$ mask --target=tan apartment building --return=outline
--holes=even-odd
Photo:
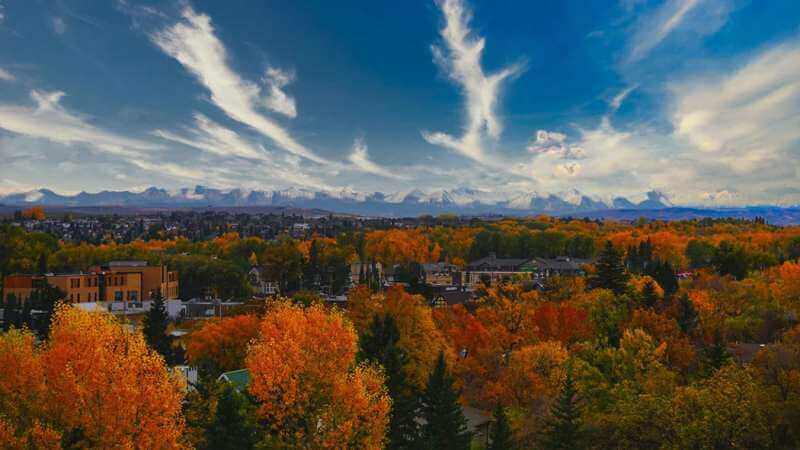
[[[45,283],[58,288],[65,293],[65,300],[76,303],[95,302],[127,302],[136,303],[152,299],[157,293],[161,293],[165,299],[177,299],[179,294],[178,275],[176,271],[169,271],[166,266],[148,266],[145,262],[137,261],[110,262],[108,265],[92,267],[87,273],[69,274],[51,274],[39,276],[31,275],[14,275],[5,277],[3,294],[6,301],[13,295],[19,302],[27,302],[34,290],[42,287]]]

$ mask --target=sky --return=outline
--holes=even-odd
[[[164,1],[0,0],[0,194],[46,187],[62,193],[203,186],[266,190],[292,187],[326,191],[386,192],[470,188],[498,194],[523,192],[560,193],[574,190],[603,199],[662,191],[677,205],[800,204],[800,3],[795,0],[550,1],[468,0],[365,1],[286,0]]]

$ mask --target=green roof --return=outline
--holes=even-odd
[[[250,379],[249,371],[245,369],[236,370],[222,373],[219,378],[219,380],[224,380],[232,384],[234,388],[240,392],[246,390],[249,385]]]

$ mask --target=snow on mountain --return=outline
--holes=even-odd
[[[645,200],[635,203],[626,198],[618,197],[608,200],[584,194],[574,189],[557,194],[533,192],[494,192],[464,187],[426,191],[419,189],[389,193],[375,192],[371,193],[359,192],[348,188],[328,191],[318,191],[294,187],[280,190],[268,191],[232,189],[224,190],[199,185],[192,188],[185,188],[173,191],[152,187],[140,192],[118,191],[103,191],[96,193],[82,192],[76,195],[61,195],[46,189],[42,189],[0,196],[0,203],[12,205],[110,206],[118,205],[146,207],[151,206],[284,206],[325,209],[330,211],[387,215],[410,215],[447,212],[467,214],[488,214],[541,213],[562,214],[613,209],[661,209],[672,206],[665,194],[655,190],[644,194]]]

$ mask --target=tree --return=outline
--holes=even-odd
[[[494,409],[492,426],[490,433],[488,450],[510,450],[514,447],[512,433],[505,410],[499,402]]]
[[[189,363],[199,369],[211,378],[215,378],[225,371],[237,370],[244,367],[248,344],[259,335],[260,319],[254,315],[237,315],[221,318],[215,318],[204,322],[200,328],[193,331],[188,340],[186,351],[186,356]]]
[[[15,429],[14,434],[34,440],[44,432],[49,436],[55,436],[70,448],[180,448],[184,427],[181,410],[184,388],[182,381],[172,375],[161,358],[147,346],[141,334],[128,331],[111,314],[86,312],[68,305],[59,305],[54,315],[49,339],[41,346],[36,346],[34,336],[28,332],[16,330],[0,335],[0,416]],[[41,448],[33,443],[27,448]]]
[[[217,401],[216,411],[210,424],[206,431],[206,448],[210,449],[231,450],[253,449],[257,441],[255,425],[250,421],[253,414],[252,408],[246,396],[238,392],[231,384],[226,383],[222,388]]]
[[[643,304],[647,308],[654,308],[658,302],[659,298],[656,292],[655,282],[651,280],[647,280],[643,286],[641,295]]]
[[[423,448],[443,450],[469,449],[471,436],[467,429],[467,423],[458,400],[458,394],[454,385],[455,380],[448,372],[443,351],[440,352],[435,366],[430,375],[426,389],[422,397],[422,417],[425,422],[422,429],[421,438]]]
[[[383,447],[391,403],[383,385],[384,379],[379,370],[370,365],[356,365],[357,338],[353,327],[339,311],[327,311],[321,304],[303,308],[283,301],[264,316],[260,328],[260,336],[249,348],[246,364],[250,374],[250,392],[259,403],[257,415],[267,428],[263,445],[284,448],[361,448],[376,449]]]
[[[604,248],[599,257],[597,264],[597,273],[595,279],[595,283],[596,287],[608,289],[612,290],[617,295],[622,294],[625,290],[629,276],[625,269],[621,254],[613,245],[611,241],[607,241]]]
[[[568,368],[560,393],[551,409],[551,415],[547,425],[545,433],[542,440],[542,448],[546,449],[561,450],[568,450],[580,448],[581,436],[581,427],[580,412],[577,403],[577,392],[571,371],[572,370]]]
[[[716,271],[721,275],[730,275],[739,280],[744,278],[750,268],[750,260],[749,256],[741,246],[733,244],[728,241],[722,241],[716,249],[712,260],[712,264]]]
[[[691,299],[687,293],[683,293],[679,298],[676,306],[677,312],[676,310],[677,315],[676,319],[682,331],[687,334],[691,335],[698,325],[698,314]]]
[[[159,292],[152,299],[151,307],[143,321],[143,332],[147,343],[157,352],[164,357],[165,361],[170,362],[173,356],[171,337],[167,335],[167,328],[169,323],[169,319],[163,297]]]
[[[376,314],[368,332],[363,335],[360,341],[361,345],[361,359],[378,364],[384,368],[387,389],[392,401],[392,409],[390,418],[387,448],[392,449],[404,449],[413,448],[418,438],[418,425],[416,421],[417,411],[417,394],[415,388],[409,384],[406,377],[405,368],[408,359],[404,351],[399,347],[400,333],[392,316],[388,314],[382,316]]]

